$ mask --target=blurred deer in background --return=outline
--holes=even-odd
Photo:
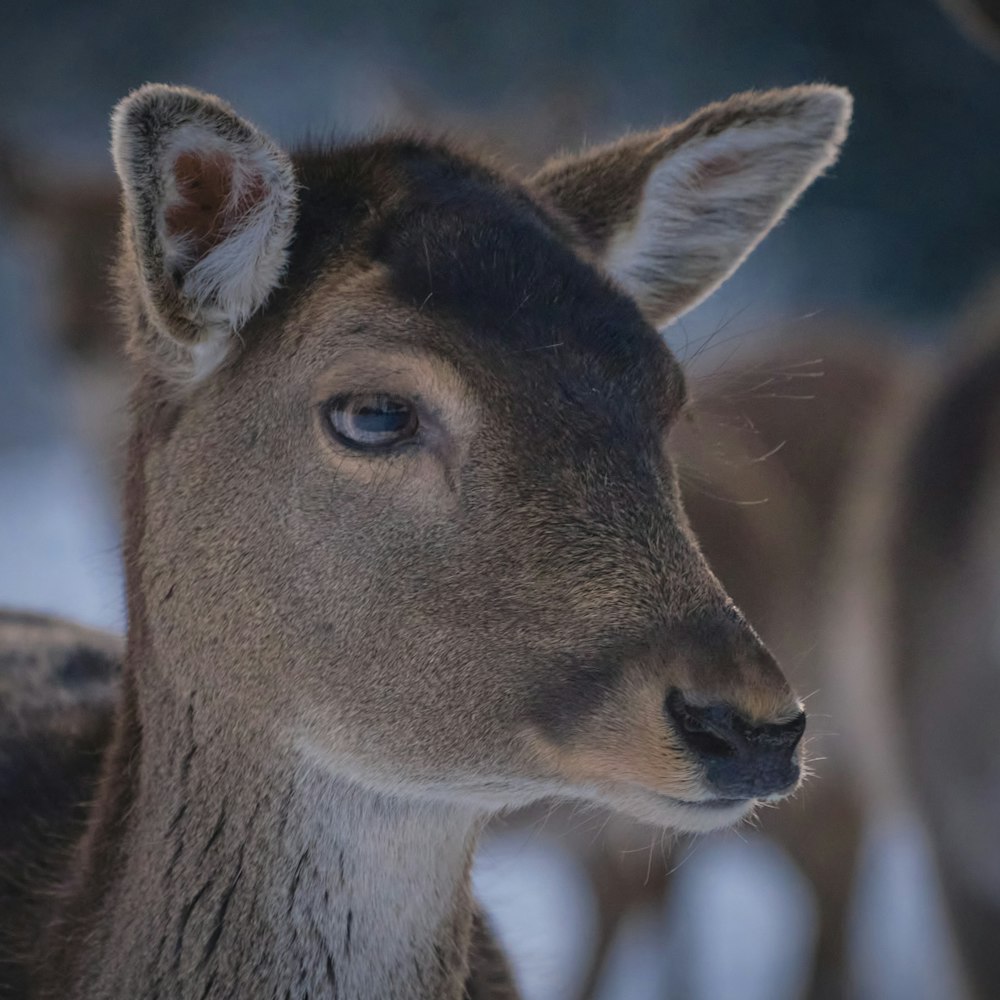
[[[898,686],[898,710],[904,725],[904,754],[915,775],[914,787],[936,851],[957,940],[978,997],[995,996],[1000,982],[1000,857],[997,846],[1000,830],[1000,545],[1000,313],[991,329],[992,343],[962,364],[924,415],[907,449],[898,528],[890,550],[895,596],[891,610],[896,626],[892,663]]]
[[[1000,977],[1000,862],[996,849],[1000,820],[1000,638],[997,628],[1000,587],[1000,305],[995,294],[981,303],[948,347],[957,359],[939,360],[936,372],[898,397],[884,425],[861,455],[853,499],[844,513],[827,623],[828,648],[842,650],[845,668],[838,676],[838,708],[872,817],[915,807],[929,833],[955,939],[974,997],[995,997]]]
[[[952,16],[969,39],[994,56],[1000,56],[1000,4],[995,0],[939,0],[940,5]]]

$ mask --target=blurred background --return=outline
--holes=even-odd
[[[187,84],[218,93],[282,143],[398,125],[459,134],[527,171],[556,152],[678,119],[735,91],[825,80],[851,88],[857,106],[844,156],[730,281],[704,305],[664,332],[695,385],[694,417],[675,440],[691,516],[713,566],[808,698],[815,777],[796,800],[729,834],[678,842],[591,811],[541,810],[500,822],[480,855],[476,882],[512,955],[527,1000],[729,1000],[865,997],[879,1000],[1000,996],[1000,710],[1000,547],[1000,375],[969,388],[1000,352],[1000,72],[995,11],[988,0],[799,0],[498,3],[440,0],[298,3],[77,3],[44,0],[5,11],[0,57],[0,604],[57,612],[116,631],[123,628],[117,496],[128,380],[106,280],[117,228],[117,192],[107,151],[109,108],[130,89],[149,80]],[[932,486],[947,502],[920,506]],[[944,515],[963,510],[958,530]]]

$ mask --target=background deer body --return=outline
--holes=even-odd
[[[1000,790],[995,712],[1000,703],[996,622],[998,509],[1000,352],[995,299],[974,321],[976,344],[958,342],[959,360],[937,358],[937,368],[903,384],[884,416],[881,430],[860,454],[852,498],[843,513],[825,626],[829,649],[839,651],[847,669],[831,674],[839,717],[844,719],[853,764],[871,816],[884,823],[913,810],[927,829],[959,957],[962,996],[985,998],[994,995],[999,974],[995,945],[1000,928],[1000,887],[995,848]]]
[[[902,752],[912,769],[911,785],[931,835],[959,945],[976,998],[992,996],[1000,979],[1000,867],[996,847],[1000,823],[1000,738],[994,716],[1000,705],[1000,640],[996,617],[1000,593],[1000,329],[994,316],[985,349],[975,350],[949,377],[916,428],[905,455],[903,500],[897,533],[892,541],[894,596],[892,608],[898,630],[891,648],[894,686],[903,726]]]
[[[290,158],[220,102],[190,90],[147,86],[126,99],[115,114],[114,151],[127,207],[120,285],[138,377],[125,497],[129,634],[115,722],[95,802],[34,954],[25,964],[39,997],[498,997],[514,989],[471,899],[469,870],[478,832],[490,813],[552,795],[595,800],[655,824],[698,831],[730,823],[797,786],[803,713],[774,662],[707,568],[686,525],[664,439],[685,398],[681,371],[652,326],[678,315],[721,282],[835,155],[849,111],[845,93],[821,86],[743,96],[706,109],[682,125],[553,163],[524,185],[438,144],[392,138]]]

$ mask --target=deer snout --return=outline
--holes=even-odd
[[[675,688],[667,695],[664,707],[669,722],[687,751],[696,759],[703,769],[706,783],[721,798],[741,799],[762,798],[791,791],[799,781],[800,767],[797,751],[806,723],[805,712],[800,712],[791,720],[760,723],[751,722],[727,704],[695,705]]]

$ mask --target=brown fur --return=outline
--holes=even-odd
[[[1000,869],[995,860],[996,827],[1000,818],[1000,753],[996,719],[1000,706],[1000,648],[997,641],[996,602],[1000,580],[997,540],[1000,525],[1000,327],[994,317],[991,341],[961,362],[937,392],[906,443],[899,520],[891,542],[894,692],[899,695],[903,755],[913,776],[912,787],[930,829],[960,947],[977,997],[992,996],[1000,975],[996,944],[1000,930]]]
[[[30,995],[26,960],[49,919],[50,896],[87,818],[87,805],[94,795],[101,758],[110,737],[123,651],[118,638],[40,615],[0,612],[0,957],[0,997],[20,997]]]
[[[994,845],[999,789],[995,716],[1000,703],[995,642],[998,434],[1000,374],[996,313],[975,324],[972,345],[957,342],[958,361],[937,357],[921,377],[901,385],[878,431],[860,452],[851,499],[838,526],[840,549],[831,584],[827,627],[832,647],[843,651],[844,670],[837,676],[838,711],[871,817],[881,818],[915,810],[928,829],[971,997],[992,997],[998,977],[995,942],[1000,929],[1000,878]]]
[[[519,182],[439,144],[394,137],[290,159],[221,102],[184,89],[149,87],[128,98],[115,115],[115,158],[125,187],[126,224],[120,283],[138,377],[125,506],[129,633],[122,692],[99,795],[36,957],[40,997],[374,995],[411,998],[513,995],[489,944],[470,894],[468,874],[477,833],[489,813],[549,795],[593,799],[664,825],[705,829],[747,814],[752,798],[716,798],[705,765],[666,716],[665,695],[677,688],[690,704],[732,713],[748,732],[778,731],[800,708],[776,664],[704,563],[684,518],[664,438],[685,399],[678,365],[623,287],[601,273],[599,257],[571,234],[591,228],[582,205]],[[756,172],[769,204],[786,206],[829,159],[843,132],[847,98],[820,87],[746,98],[713,110],[721,135],[759,110],[764,142],[772,115],[786,115],[775,155],[788,156],[787,178]],[[411,400],[421,416],[417,446],[372,455],[339,445],[325,424],[329,399],[368,391]],[[764,233],[753,212],[738,240],[751,245]],[[231,183],[212,180],[225,162],[234,165]],[[603,166],[612,180],[621,156],[614,150]],[[723,270],[739,262],[728,243]]]
[[[995,57],[1000,57],[1000,4],[995,0],[939,0],[940,5],[955,21],[967,38]]]

